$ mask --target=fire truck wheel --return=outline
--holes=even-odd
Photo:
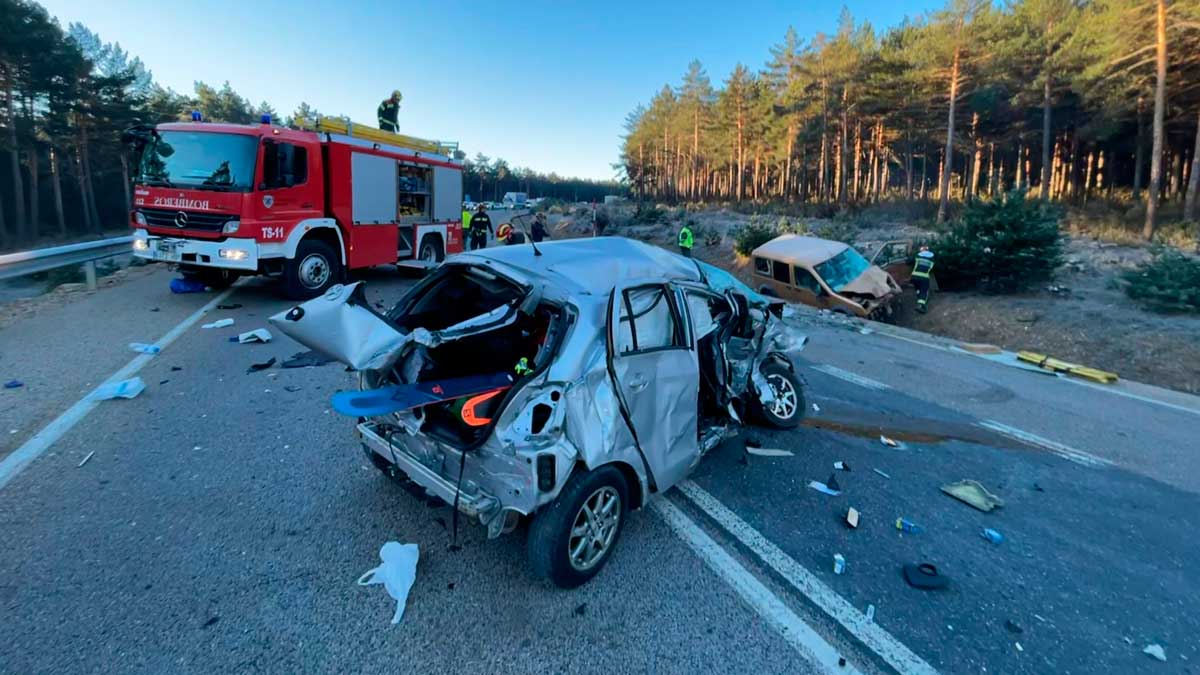
[[[341,275],[340,262],[335,252],[325,243],[315,240],[304,240],[298,245],[295,257],[288,262],[285,268],[284,279],[287,296],[292,299],[304,299],[316,297],[338,282]]]
[[[429,264],[435,264],[441,262],[444,258],[444,251],[440,238],[434,235],[426,234],[422,239],[419,251],[419,261]]]

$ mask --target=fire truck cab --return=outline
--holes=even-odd
[[[134,230],[133,254],[146,260],[178,265],[185,274],[211,286],[227,286],[239,276],[261,274],[281,277],[289,298],[315,297],[342,280],[348,270],[384,264],[433,265],[464,247],[461,227],[462,165],[454,146],[384,132],[337,118],[322,118],[300,130],[263,124],[170,123],[137,129],[127,136],[140,150],[130,222]]]

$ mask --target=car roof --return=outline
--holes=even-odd
[[[753,250],[752,255],[811,267],[830,259],[849,248],[847,243],[793,234],[786,234],[773,239]]]
[[[596,237],[542,242],[537,247],[543,255],[537,256],[530,244],[489,247],[458,256],[459,261],[468,262],[478,259],[499,263],[525,276],[558,285],[569,291],[595,295],[608,295],[617,283],[623,281],[703,281],[696,265],[684,257],[645,243],[621,237]]]

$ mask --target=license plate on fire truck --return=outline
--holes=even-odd
[[[178,261],[180,257],[178,251],[179,248],[183,246],[184,242],[180,240],[164,239],[158,239],[155,243],[153,250],[154,258],[159,260],[170,261]]]

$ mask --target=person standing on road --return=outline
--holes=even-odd
[[[476,212],[470,219],[470,235],[469,246],[470,250],[474,250],[487,247],[487,243],[488,235],[493,232],[491,221],[484,205],[482,203],[478,205]]]
[[[394,90],[389,98],[381,102],[377,110],[377,116],[379,127],[381,130],[393,133],[397,133],[398,129],[398,110],[402,95],[399,90]]]
[[[540,243],[547,235],[547,224],[544,212],[538,212],[535,217],[531,227],[531,238],[534,243]]]
[[[926,314],[931,281],[931,273],[934,266],[934,253],[926,246],[921,246],[915,258],[913,270],[911,276],[912,282],[917,292],[917,311]]]
[[[686,222],[679,231],[678,240],[678,244],[680,249],[680,253],[686,257],[692,257],[692,250],[694,243],[693,233]]]
[[[469,209],[464,205],[462,211],[461,221],[462,233],[464,240],[464,244],[468,243],[470,236],[470,230],[471,214]]]

